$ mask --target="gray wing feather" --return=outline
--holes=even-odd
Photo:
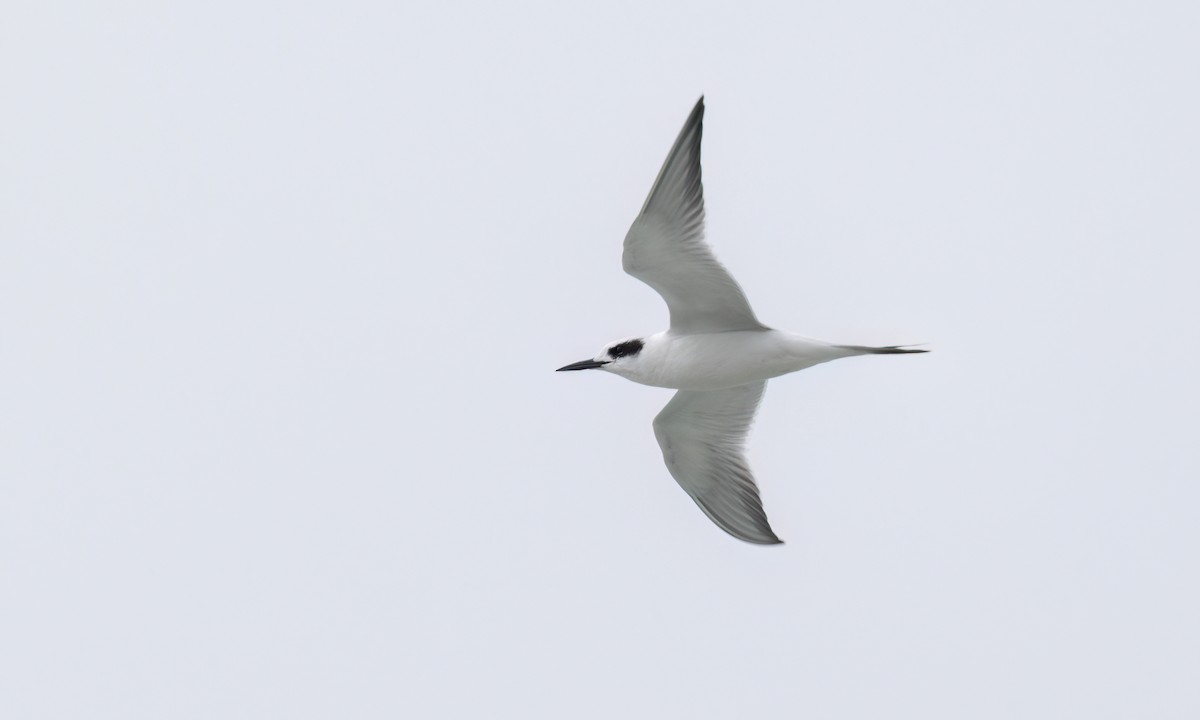
[[[766,382],[756,382],[717,391],[679,391],[654,420],[654,429],[667,467],[673,477],[713,522],[732,536],[750,543],[775,544],[782,542],[771,529],[763,508],[757,487],[744,455],[744,442],[765,388]]]
[[[663,297],[669,307],[672,331],[680,334],[765,329],[755,316],[743,291],[726,269],[716,259],[704,238],[705,215],[700,158],[704,105],[703,96],[696,105],[677,138],[639,214],[624,240],[623,265],[626,272],[649,285]]]

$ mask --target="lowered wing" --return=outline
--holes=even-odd
[[[771,529],[762,506],[758,491],[744,454],[744,441],[765,388],[766,382],[755,382],[716,391],[678,391],[655,419],[653,425],[667,468],[679,484],[714,523],[731,535],[747,542],[759,544],[777,544],[782,542]]]

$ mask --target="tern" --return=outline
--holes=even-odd
[[[700,161],[704,97],[700,98],[681,130],[623,244],[623,270],[655,289],[669,306],[670,329],[645,337],[626,338],[607,344],[595,357],[567,365],[557,371],[603,370],[641,384],[679,390],[652,422],[669,473],[712,521],[731,536],[750,543],[767,545],[781,543],[768,521],[744,451],[744,442],[769,379],[841,358],[862,355],[923,353],[928,351],[910,346],[874,347],[828,343],[764,326],[757,318],[740,286],[714,255],[704,238],[705,214]]]

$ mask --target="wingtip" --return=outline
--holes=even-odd
[[[752,536],[740,534],[735,534],[726,530],[732,537],[750,544],[767,546],[774,545],[781,545],[786,543],[783,540],[768,530],[769,535],[765,534],[757,536]]]

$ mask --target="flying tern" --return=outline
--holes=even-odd
[[[593,358],[566,365],[558,371],[600,369],[642,384],[679,390],[652,422],[669,473],[712,521],[731,536],[755,544],[781,544],[769,523],[744,452],[744,441],[769,379],[836,359],[860,355],[921,353],[927,350],[906,346],[873,347],[827,343],[765,326],[757,318],[740,286],[713,254],[704,237],[705,214],[700,161],[704,97],[700,98],[681,130],[624,241],[623,270],[657,290],[668,306],[671,326],[665,332],[610,342]]]

